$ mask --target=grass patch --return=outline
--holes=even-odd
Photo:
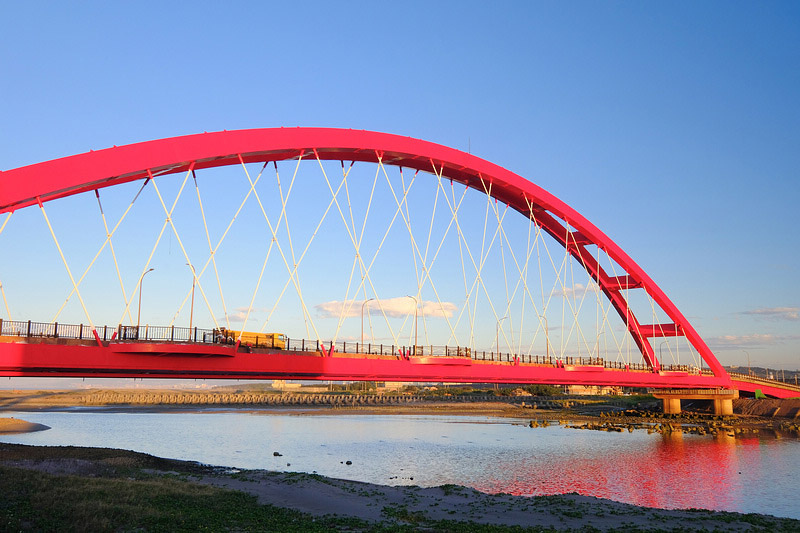
[[[255,497],[244,493],[185,481],[179,476],[147,475],[133,478],[56,475],[20,468],[0,466],[0,531],[75,532],[113,532],[124,531],[179,532],[211,531],[306,532],[310,533],[336,531],[375,533],[409,533],[423,528],[430,531],[452,532],[503,533],[545,530],[541,529],[486,525],[460,521],[427,521],[423,513],[409,511],[404,505],[384,510],[387,521],[374,523],[348,517],[316,517],[293,510],[258,503]],[[77,450],[65,450],[72,458],[83,459],[91,455],[92,449],[84,450],[87,454],[77,454]],[[146,456],[137,458],[150,463]],[[103,456],[108,452],[100,450],[98,455]]]
[[[286,531],[329,531],[328,526],[296,511],[258,504],[255,497],[243,493],[185,482],[170,478],[155,478],[139,480],[58,476],[15,468],[0,467],[0,492],[4,495],[0,510],[0,529],[7,531],[15,530],[54,531],[108,531],[131,530],[162,531],[216,531],[239,530]]]
[[[430,518],[428,513],[413,508],[421,499],[413,489],[408,489],[403,504],[383,506],[383,521],[371,522],[351,517],[317,517],[289,509],[260,504],[253,495],[190,481],[197,475],[247,477],[248,473],[194,463],[165,459],[123,450],[65,447],[39,447],[0,443],[0,531],[80,532],[135,531],[254,531],[303,532],[344,531],[354,533],[403,533],[417,531],[496,533],[554,531],[545,527],[523,527],[480,524],[463,519],[480,515],[482,510],[475,508],[465,513],[449,510],[454,519],[438,520]],[[755,531],[800,531],[800,521],[754,514],[722,513],[700,510],[685,512],[677,520],[674,512],[630,507],[618,510],[611,506],[606,513],[620,518],[611,531],[724,531],[748,525]],[[592,522],[607,511],[586,506],[565,495],[536,497],[526,501],[522,510],[519,501],[507,502],[500,495],[482,505],[507,506],[507,510],[543,513],[573,522],[569,527],[577,531],[593,531]],[[477,491],[454,485],[441,485],[444,495],[477,496]],[[306,478],[336,484],[345,483],[310,474],[287,475],[286,484]],[[649,514],[646,527],[625,522],[625,515]],[[379,506],[377,495],[366,489],[354,488],[353,493]],[[48,467],[47,472],[12,466],[15,462],[30,467]],[[703,521],[701,527],[694,527],[695,518]],[[441,498],[430,504],[439,506]],[[569,528],[564,524],[554,530]]]

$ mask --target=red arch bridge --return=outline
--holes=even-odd
[[[607,385],[664,389],[665,406],[682,394],[727,401],[740,390],[781,397],[800,396],[799,388],[786,384],[727,373],[692,325],[642,268],[603,232],[551,193],[510,171],[467,153],[421,140],[376,132],[318,128],[232,130],[171,138],[99,150],[0,172],[0,376],[55,376],[410,381]]]

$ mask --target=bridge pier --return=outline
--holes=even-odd
[[[700,399],[713,401],[715,415],[733,415],[733,400],[739,397],[739,390],[721,389],[698,390],[688,389],[681,390],[665,390],[651,391],[654,397],[663,401],[663,412],[666,414],[681,414],[681,400],[686,399]]]

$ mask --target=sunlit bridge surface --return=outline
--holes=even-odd
[[[0,372],[4,375],[99,375],[337,379],[380,379],[614,384],[665,387],[730,387],[731,381],[703,340],[663,292],[629,256],[589,221],[538,186],[496,165],[466,153],[415,139],[365,131],[296,128],[219,132],[116,147],[0,173],[0,281],[2,285]]]

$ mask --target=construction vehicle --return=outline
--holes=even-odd
[[[230,330],[226,328],[213,329],[215,341],[219,343],[235,344],[241,338],[240,344],[258,348],[286,349],[286,338],[284,334],[278,333],[261,333]]]

